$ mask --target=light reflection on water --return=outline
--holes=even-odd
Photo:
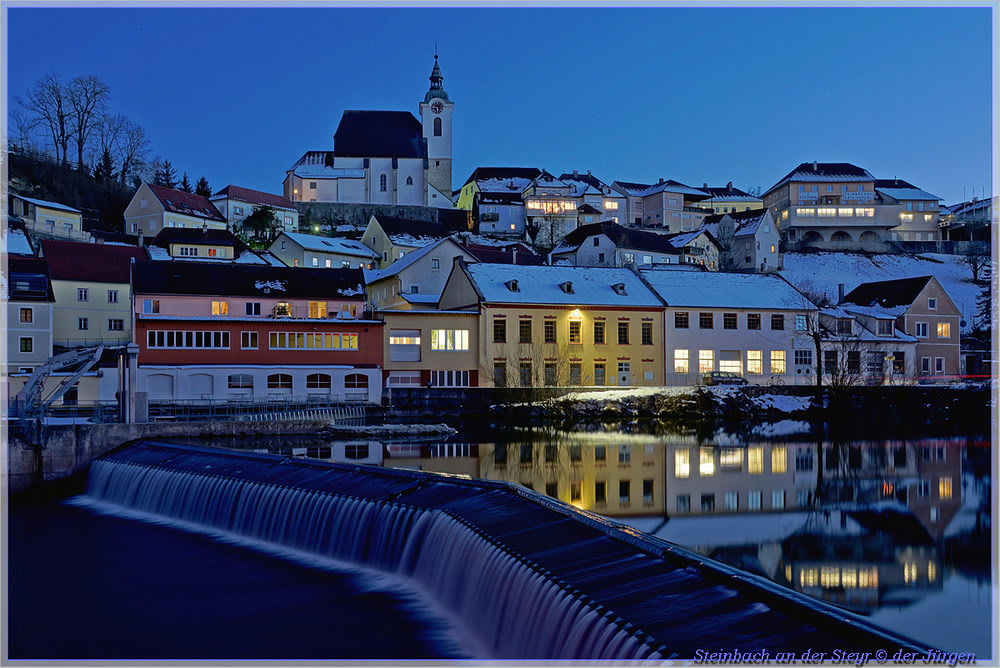
[[[434,439],[381,442],[364,438],[324,442],[306,437],[208,443],[325,460],[425,470],[516,483],[770,579],[785,586],[867,616],[880,625],[949,651],[974,652],[981,661],[991,655],[992,612],[990,574],[989,479],[990,443],[965,438],[858,442],[839,444],[808,442],[732,444],[703,444],[692,438],[599,433],[527,433],[492,443]]]

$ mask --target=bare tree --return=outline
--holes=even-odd
[[[67,88],[66,95],[69,103],[71,123],[71,134],[77,145],[77,171],[83,171],[85,165],[83,159],[85,148],[101,116],[110,94],[110,88],[94,76],[81,76],[73,79]]]
[[[120,172],[120,182],[125,186],[128,177],[141,171],[145,163],[150,144],[144,129],[132,121],[124,120],[118,145]]]
[[[65,87],[57,75],[50,73],[35,83],[25,99],[16,98],[17,103],[34,119],[34,123],[44,126],[52,143],[55,153],[54,157],[57,163],[66,164],[71,133],[70,126],[70,108]]]

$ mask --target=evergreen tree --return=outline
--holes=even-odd
[[[183,175],[183,176],[179,186],[179,190],[188,193],[192,193],[193,189],[188,176],[186,172]]]
[[[105,148],[102,152],[101,160],[96,166],[94,170],[94,177],[100,181],[107,181],[115,179],[114,166],[114,162],[109,148]]]
[[[243,222],[244,229],[252,233],[252,237],[255,241],[269,243],[273,240],[275,226],[275,213],[273,208],[267,205],[255,206],[253,211]]]
[[[202,196],[208,197],[212,195],[212,191],[206,178],[207,177],[201,176],[198,180],[195,187],[195,193]]]
[[[976,300],[976,310],[973,325],[973,330],[977,332],[982,332],[986,333],[992,331],[994,315],[992,305],[992,287],[988,282],[982,289]]]
[[[164,187],[174,189],[177,184],[176,171],[168,159],[161,162],[157,163],[153,176],[153,184]]]

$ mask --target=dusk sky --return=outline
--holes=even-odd
[[[868,170],[877,178],[902,178],[950,203],[994,193],[996,150],[994,30],[998,4],[994,1],[942,6],[772,6],[645,5],[640,7],[383,6],[303,5],[201,8],[181,5],[57,6],[4,1],[5,95],[8,107],[49,71],[65,79],[94,74],[111,88],[110,108],[146,128],[153,157],[166,158],[193,182],[205,175],[214,191],[231,184],[280,194],[285,173],[307,150],[332,150],[334,132],[344,109],[419,110],[437,50],[447,92],[455,105],[453,186],[457,190],[478,166],[539,167],[554,173],[591,170],[600,180],[652,183],[661,178],[688,183],[765,190],[803,161],[848,162]]]

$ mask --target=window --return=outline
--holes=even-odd
[[[431,329],[431,350],[438,351],[465,351],[469,350],[469,330],[447,330],[443,329],[437,330]]]
[[[945,365],[943,356],[934,358],[935,364],[935,374],[943,374],[945,370]]]
[[[772,491],[772,498],[771,505],[772,509],[785,509],[785,491],[783,490],[776,489]]]
[[[272,374],[267,376],[267,389],[292,389],[292,376],[288,374]]]
[[[796,448],[795,469],[798,472],[808,472],[814,470],[814,456],[812,448]]]
[[[553,320],[546,320],[543,324],[543,337],[545,343],[556,343],[556,322]]]
[[[420,330],[391,330],[389,334],[389,353],[390,361],[421,361],[421,334]]]
[[[405,185],[410,186],[414,185],[413,184],[413,180],[412,176],[407,176],[405,181]]]
[[[785,446],[774,446],[771,453],[771,473],[780,474],[786,473],[787,469],[787,452]]]
[[[313,319],[318,318],[327,318],[327,302],[323,301],[310,301],[308,304],[308,317]]]
[[[676,497],[676,512],[681,513],[686,513],[690,512],[690,494],[678,494]]]
[[[686,374],[690,372],[689,359],[689,350],[674,349],[674,373],[682,374]]]
[[[714,370],[714,352],[711,350],[699,350],[699,373],[706,373]]]
[[[349,374],[345,376],[344,385],[345,389],[363,389],[367,390],[369,386],[368,376],[363,374]]]
[[[675,312],[674,317],[674,327],[677,329],[685,329],[689,327],[689,312]]]
[[[618,324],[618,345],[629,345],[629,321],[619,321]]]
[[[78,288],[77,293],[77,301],[84,302],[89,301],[89,288]]]
[[[641,322],[641,337],[643,345],[653,345],[652,323],[650,322]]]
[[[379,188],[380,192],[387,192],[387,174],[381,174],[379,178]]]
[[[739,499],[738,492],[726,492],[724,496],[724,510],[728,512],[737,512],[739,509],[738,497]]]
[[[493,370],[493,382],[495,387],[506,387],[507,384],[506,379],[506,361],[494,361]]]
[[[261,313],[261,304],[258,302],[245,302],[245,314],[248,316],[259,316]]]
[[[690,452],[689,448],[679,448],[675,450],[675,469],[674,473],[676,478],[688,478],[690,474]]]
[[[654,492],[654,480],[650,479],[644,479],[642,483],[642,499],[644,507],[653,505],[654,500],[653,496]]]
[[[714,325],[714,314],[710,312],[700,312],[699,315],[699,329],[712,329]]]
[[[269,332],[269,349],[274,350],[299,350],[303,349],[320,351],[327,350],[358,350],[358,333],[325,333],[303,332]],[[392,343],[390,336],[390,352]]]
[[[118,303],[119,299],[119,290],[107,290],[107,303]]]
[[[147,347],[161,349],[166,348],[173,349],[184,348],[207,349],[229,349],[229,332],[225,331],[161,330],[149,330],[147,334]]]
[[[20,337],[19,342],[19,352],[24,353],[33,353],[33,337]]]
[[[581,330],[581,321],[577,320],[571,320],[569,323],[569,343],[574,344],[578,344],[582,343]]]
[[[212,315],[228,315],[228,302],[222,301],[212,301]]]
[[[762,446],[750,446],[747,451],[748,473],[753,474],[763,474],[763,450]]]
[[[89,330],[89,319],[85,317],[80,317],[82,318],[78,318],[78,330]]]
[[[747,316],[747,330],[761,330],[761,314],[757,313],[748,313]]]
[[[786,362],[785,351],[777,350],[775,351],[771,351],[770,359],[771,359],[770,373],[775,374],[786,374]]]
[[[525,387],[530,387],[532,384],[532,363],[523,361],[519,363],[519,374],[520,386]]]
[[[713,476],[715,472],[715,464],[714,451],[712,447],[699,447],[699,474],[702,476]]]
[[[771,319],[771,330],[784,330],[784,314],[771,314],[770,321]]]
[[[748,374],[758,375],[763,373],[762,360],[762,351],[758,350],[747,350],[747,364],[746,369]]]
[[[929,327],[927,322],[915,322],[915,328],[914,335],[918,338],[928,338],[929,334]]]
[[[578,362],[571,362],[569,366],[569,384],[572,386],[577,386],[581,385],[582,379],[582,365]]]
[[[544,378],[544,384],[547,386],[555,386],[557,379],[557,370],[555,362],[545,362],[543,370]]]
[[[861,355],[860,351],[848,351],[847,356],[847,372],[850,374],[859,374],[861,369]]]
[[[243,331],[241,334],[241,349],[258,349],[258,332],[252,331]]]
[[[433,119],[433,130],[434,136],[442,136],[442,120],[439,116]]]
[[[234,374],[228,376],[228,389],[253,389],[253,377],[248,374]]]
[[[720,452],[720,458],[719,467],[721,471],[738,472],[742,471],[743,459],[743,452],[742,448],[734,447],[723,447]]]
[[[440,259],[438,258],[432,258],[431,263],[431,268],[434,269],[440,269]]]
[[[530,344],[532,341],[532,323],[530,319],[521,319],[519,322],[519,342],[523,344]]]
[[[594,332],[594,344],[603,344],[606,342],[605,333],[605,327],[606,323],[603,321],[595,321],[593,326]]]
[[[952,488],[952,478],[948,477],[939,478],[939,499],[948,499],[952,498],[953,489]]]
[[[316,373],[307,375],[306,382],[306,389],[331,389],[332,385],[331,380],[331,376],[328,374]]]
[[[124,323],[123,319],[108,319],[108,331],[124,331]]]
[[[594,368],[594,386],[604,386],[606,383],[606,368],[604,363],[595,363]]]
[[[877,321],[877,334],[881,336],[891,336],[893,333],[893,321],[885,319],[881,319]]]
[[[631,461],[631,449],[629,445],[623,445],[618,445],[618,462],[620,466],[626,466],[630,465]]]
[[[715,508],[715,493],[706,493],[701,495],[701,512],[714,512]]]
[[[20,317],[19,319],[21,323],[33,323],[33,309],[29,307],[21,307],[20,310]]]
[[[937,299],[933,297],[929,297],[931,298],[928,298],[928,303],[927,308],[930,310],[937,310]]]
[[[937,325],[937,338],[950,338],[950,323],[946,322],[938,322]]]
[[[577,502],[581,501],[582,497],[582,486],[580,482],[570,482],[570,496],[571,502]]]
[[[626,480],[619,481],[619,505],[626,506],[630,504],[630,481]]]
[[[595,504],[606,504],[607,485],[606,481],[595,481]]]
[[[748,492],[748,510],[753,511],[757,511],[761,510],[762,504],[762,492],[758,490],[759,491],[752,491]]]
[[[794,363],[798,366],[811,366],[812,362],[812,351],[807,349],[805,350],[794,350]]]
[[[502,318],[494,318],[493,323],[493,343],[506,343],[506,320]]]
[[[723,313],[723,328],[727,330],[733,330],[737,329],[737,313]]]

